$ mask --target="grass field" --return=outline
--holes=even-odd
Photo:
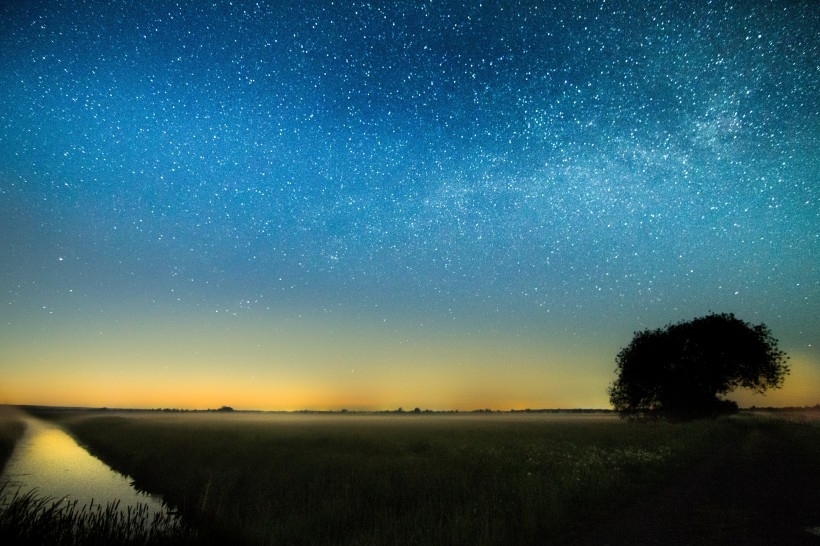
[[[159,494],[178,507],[191,523],[216,542],[255,544],[443,544],[460,545],[521,544],[633,544],[650,535],[660,543],[725,543],[755,543],[755,538],[774,536],[812,545],[819,539],[805,530],[820,524],[819,491],[820,429],[811,425],[749,416],[682,424],[625,422],[611,416],[559,416],[538,414],[435,415],[322,415],[106,413],[52,414],[94,453],[115,468],[134,477],[139,487]],[[779,518],[759,518],[760,509]],[[689,514],[683,521],[673,514]]]

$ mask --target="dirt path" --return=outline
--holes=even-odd
[[[589,530],[589,535],[579,540],[579,544],[612,545],[659,544],[668,545],[723,545],[820,545],[820,536],[807,530],[820,528],[820,428],[779,421],[748,419],[738,421],[736,434],[726,438],[704,462],[663,490],[635,502],[626,499],[625,506],[615,509],[610,520],[598,528]]]

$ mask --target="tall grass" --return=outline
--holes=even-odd
[[[161,494],[210,536],[227,542],[253,544],[448,544],[452,545],[555,544],[569,542],[588,525],[604,516],[613,504],[638,492],[657,488],[704,455],[717,436],[727,440],[733,431],[722,422],[706,422],[678,425],[663,423],[630,424],[609,418],[552,418],[541,416],[412,416],[372,417],[352,416],[312,417],[304,416],[186,415],[76,415],[62,421],[88,447],[116,469],[133,476],[138,486]]]
[[[151,512],[146,504],[121,509],[117,502],[103,506],[94,503],[78,507],[76,501],[72,502],[37,495],[35,490],[23,494],[18,490],[10,492],[7,484],[0,484],[0,540],[3,544],[26,545],[106,545],[150,545],[193,544],[195,536],[181,524],[179,518],[165,512]]]

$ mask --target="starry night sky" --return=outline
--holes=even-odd
[[[282,409],[607,407],[606,386],[614,377],[614,357],[636,331],[713,312],[733,312],[750,323],[767,323],[792,361],[784,390],[738,400],[760,406],[820,403],[820,12],[815,1],[796,1],[354,2],[169,2],[8,0],[0,8],[0,294],[0,403]]]

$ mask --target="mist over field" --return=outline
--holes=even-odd
[[[300,413],[76,411],[41,408],[33,414],[59,424],[102,460],[132,477],[137,488],[160,494],[181,516],[185,527],[159,527],[154,539],[171,543],[298,544],[601,544],[631,544],[648,540],[670,544],[774,543],[811,544],[817,524],[820,440],[816,414],[809,411],[747,413],[727,418],[679,423],[656,421],[638,423],[599,413],[381,413]],[[20,536],[20,517],[0,503],[0,537]],[[56,533],[64,525],[54,521],[48,524]],[[3,415],[0,433],[7,428],[9,415]],[[44,532],[42,527],[28,528],[27,533]],[[743,494],[754,487],[756,495]]]

